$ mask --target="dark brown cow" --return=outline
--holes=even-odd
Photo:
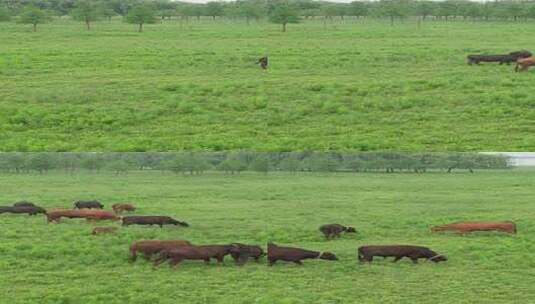
[[[495,222],[491,221],[487,222],[477,221],[472,222],[456,222],[448,224],[435,226],[430,229],[434,232],[441,231],[448,231],[446,230],[456,231],[460,233],[467,233],[477,231],[500,231],[509,233],[514,234],[517,232],[516,226],[513,222],[509,221],[499,221]]]
[[[384,245],[380,246],[363,246],[358,248],[358,258],[360,262],[372,262],[374,256],[387,257],[396,257],[392,262],[396,262],[404,257],[410,258],[413,263],[418,263],[418,259],[424,258],[437,263],[441,261],[447,261],[446,257],[435,252],[426,247],[407,245]]]
[[[74,203],[74,208],[77,209],[85,209],[83,208],[92,209],[103,209],[104,206],[99,202],[97,201],[78,201]]]
[[[222,263],[226,255],[230,254],[232,250],[240,250],[236,246],[230,245],[205,245],[201,246],[192,246],[173,248],[169,249],[165,249],[160,252],[160,257],[154,261],[154,266],[156,267],[168,259],[170,264],[173,267],[177,265],[184,260],[204,260],[208,264],[211,258],[217,259],[218,263]]]
[[[120,203],[112,205],[112,208],[116,214],[119,214],[125,211],[134,211],[137,209],[132,204],[126,203]]]
[[[114,233],[119,229],[116,227],[96,227],[92,230],[92,234],[94,235],[103,234]]]
[[[139,252],[143,253],[143,254],[146,259],[150,259],[151,256],[160,252],[161,250],[166,249],[175,248],[183,246],[191,246],[191,242],[184,240],[143,240],[139,241],[136,241],[131,244],[130,249],[131,261],[134,262],[137,258],[137,253]]]
[[[509,63],[516,62],[518,59],[530,57],[532,56],[531,52],[525,50],[512,52],[508,54],[492,55],[467,55],[468,64],[472,65],[473,63],[478,64],[481,62],[499,62],[500,65],[504,63],[511,64]]]
[[[34,203],[26,201],[20,201],[15,203],[12,205],[15,207],[37,207]]]
[[[32,215],[36,215],[40,213],[46,213],[45,209],[41,208],[42,207],[30,206],[3,206],[1,207],[0,208],[0,214],[3,213],[25,214]]]
[[[263,57],[258,59],[257,64],[261,64],[260,65],[262,69],[267,69],[268,65],[268,57],[266,56]]]
[[[525,58],[517,60],[517,63],[515,69],[516,72],[523,71],[528,71],[530,67],[535,65],[535,57],[528,57],[530,58]]]
[[[123,221],[122,226],[128,226],[133,224],[142,225],[159,225],[161,229],[165,225],[179,225],[185,227],[190,227],[186,222],[179,221],[172,218],[168,216],[127,216],[123,217]]]
[[[261,247],[256,245],[247,245],[239,243],[232,243],[231,245],[238,249],[231,251],[231,255],[234,260],[237,264],[242,265],[250,258],[254,258],[257,263],[261,257],[265,255],[265,253]]]
[[[319,229],[324,235],[327,239],[329,239],[337,237],[339,238],[341,233],[343,232],[350,233],[356,233],[355,229],[356,228],[343,226],[339,224],[325,224],[327,225],[322,225]]]
[[[301,260],[308,259],[314,259],[318,258],[326,260],[338,260],[336,256],[332,253],[328,252],[319,253],[321,252],[307,250],[298,248],[288,247],[282,247],[270,242],[267,247],[267,257],[269,264],[267,265],[271,266],[277,262],[278,260],[296,263],[297,265],[302,265]]]

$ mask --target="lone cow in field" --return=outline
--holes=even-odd
[[[0,214],[3,213],[23,214],[34,215],[41,214],[39,213],[45,214],[46,210],[40,207],[32,206],[2,206],[4,207],[0,207]]]
[[[324,252],[312,251],[298,248],[288,247],[282,247],[270,242],[267,247],[268,247],[267,252],[268,265],[271,266],[279,260],[283,261],[292,262],[298,265],[302,265],[301,260],[308,259],[315,259],[317,258],[325,260],[338,260],[336,256],[332,253],[328,252]]]
[[[153,255],[158,253],[164,249],[175,248],[185,246],[189,246],[193,245],[188,241],[184,240],[140,240],[132,243],[130,247],[130,258],[132,262],[136,261],[138,252],[142,253],[147,261]]]
[[[94,201],[78,201],[74,203],[74,208],[77,209],[85,209],[83,208],[92,209],[103,209],[104,206],[98,201]]]
[[[479,221],[475,221],[473,222],[456,222],[448,224],[435,226],[430,229],[434,232],[441,231],[456,231],[462,234],[477,231],[500,231],[515,234],[517,233],[516,224],[510,221],[491,221],[487,222]]]
[[[132,204],[126,203],[117,203],[119,204],[114,204],[113,203],[112,208],[116,214],[119,214],[125,211],[127,211],[131,212],[136,210],[136,206],[135,208]]]
[[[268,64],[268,57],[266,56],[259,58],[257,62],[261,67],[261,68],[265,70],[266,68],[267,70]]]
[[[384,257],[394,257],[393,262],[396,262],[405,257],[410,258],[414,264],[418,263],[418,259],[424,258],[437,263],[441,261],[447,261],[447,258],[426,247],[407,245],[383,245],[381,246],[363,246],[358,248],[358,258],[360,262],[372,262],[375,256]]]
[[[347,227],[339,224],[325,224],[327,225],[322,225],[319,229],[324,235],[327,239],[331,239],[336,237],[339,238],[342,232],[351,233],[356,233],[356,232],[355,228],[351,227]]]
[[[179,221],[172,218],[168,216],[127,216],[122,219],[123,220],[122,225],[127,226],[135,224],[140,225],[159,225],[161,229],[165,225],[179,225],[185,227],[190,227],[186,222]]]
[[[530,67],[535,65],[535,57],[528,57],[530,58],[525,58],[517,60],[517,63],[515,69],[516,72],[528,71]]]

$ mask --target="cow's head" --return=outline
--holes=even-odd
[[[447,261],[448,260],[446,256],[442,255],[436,255],[428,259],[436,263],[443,261]]]
[[[338,260],[338,259],[335,254],[334,254],[330,252],[323,252],[319,257],[320,259],[327,260],[332,260],[330,261]]]
[[[347,227],[346,230],[347,233],[355,233],[357,232],[355,228],[353,227]]]

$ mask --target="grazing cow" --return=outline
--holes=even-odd
[[[339,238],[341,233],[343,232],[350,233],[356,233],[355,229],[356,228],[343,226],[339,224],[325,224],[327,225],[323,225],[318,229],[325,235],[326,239],[329,239],[337,237]]]
[[[441,261],[447,261],[446,257],[435,252],[426,247],[406,245],[385,245],[381,246],[363,246],[358,248],[358,258],[360,262],[372,262],[374,256],[387,257],[396,257],[392,262],[396,262],[404,257],[410,258],[413,263],[417,263],[419,258],[424,258],[437,263]]]
[[[0,214],[3,213],[26,214],[31,215],[36,215],[40,213],[46,213],[45,209],[35,206],[2,206],[4,207],[0,207]]]
[[[85,209],[83,208],[92,209],[103,209],[104,206],[98,201],[77,201],[76,203],[75,201],[74,208],[77,209]]]
[[[189,227],[188,223],[179,221],[167,216],[127,216],[123,217],[123,221],[122,226],[128,226],[133,224],[142,225],[159,225],[161,229],[165,225],[179,225],[185,227]]]
[[[308,259],[314,259],[318,258],[326,260],[338,260],[336,256],[332,253],[328,252],[319,253],[321,252],[307,250],[298,248],[286,247],[281,247],[271,242],[268,243],[267,256],[269,264],[267,265],[271,266],[277,262],[278,260],[292,262],[299,265],[303,265],[302,264],[301,260]]]
[[[136,209],[132,204],[124,203],[120,203],[112,205],[112,209],[113,209],[115,213],[119,214],[125,211],[135,211]]]
[[[113,213],[114,212],[101,210],[83,209],[78,210],[76,209],[57,209],[53,210],[48,210],[47,215],[48,222],[54,221],[58,223],[61,217],[72,218],[84,218],[88,220],[118,220],[121,218],[117,216]]]
[[[92,234],[94,235],[103,234],[114,233],[119,229],[116,227],[96,227],[92,230]]]
[[[231,244],[234,248],[231,251],[231,255],[235,262],[240,265],[245,263],[250,258],[254,258],[257,263],[261,257],[266,254],[260,246],[252,245],[247,245],[239,243],[233,243]]]
[[[15,203],[12,205],[15,207],[37,207],[34,203],[26,201],[20,201]]]
[[[140,241],[136,241],[131,244],[130,249],[130,253],[131,257],[130,258],[132,262],[136,261],[137,257],[137,252],[141,252],[147,260],[153,255],[159,253],[161,250],[166,249],[175,248],[183,246],[189,246],[193,245],[188,241],[184,240],[142,240]]]
[[[452,230],[461,233],[467,233],[475,231],[500,231],[510,233],[515,235],[517,231],[516,226],[513,222],[509,221],[504,221],[494,222],[456,222],[448,224],[435,226],[430,229],[434,232]]]
[[[261,64],[260,65],[262,69],[267,69],[268,65],[268,57],[266,56],[263,57],[258,59],[257,64]]]
[[[533,56],[529,51],[521,50],[523,51],[518,51],[512,52],[508,54],[494,55],[467,55],[468,64],[472,65],[473,63],[478,64],[481,62],[499,62],[500,65],[504,63],[511,64],[509,63],[515,62],[521,58],[525,58]]]
[[[530,58],[526,58],[518,59],[517,62],[515,69],[516,72],[523,71],[528,71],[530,66],[534,66],[535,64],[535,57],[528,57]]]
[[[211,258],[215,258],[219,264],[223,262],[226,255],[230,254],[233,249],[237,251],[240,249],[238,247],[231,245],[205,245],[201,246],[193,246],[181,247],[169,249],[165,249],[160,252],[160,257],[155,260],[154,265],[155,267],[167,260],[169,260],[170,265],[174,267],[182,261],[185,260],[204,260],[207,265],[209,263]]]

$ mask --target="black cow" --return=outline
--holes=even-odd
[[[190,227],[186,222],[179,221],[172,218],[168,216],[127,216],[122,218],[122,226],[128,226],[133,224],[142,225],[159,225],[162,229],[163,225],[179,225],[185,227]]]
[[[328,239],[339,237],[342,232],[351,233],[356,233],[355,229],[356,228],[343,226],[339,224],[325,224],[327,225],[322,225],[319,229],[325,236]]]
[[[269,57],[265,56],[261,58],[257,61],[257,64],[261,64],[260,65],[262,69],[267,69],[268,65],[268,58]]]
[[[372,262],[374,256],[387,257],[396,257],[392,262],[396,262],[404,257],[410,258],[413,263],[417,263],[419,259],[424,258],[437,263],[441,261],[447,261],[447,258],[426,247],[407,245],[384,245],[382,246],[363,246],[358,248],[358,258],[360,262]]]
[[[0,207],[0,214],[3,213],[25,214],[32,215],[36,215],[40,213],[45,214],[46,210],[40,207],[32,206],[16,206],[18,207],[10,206],[2,206],[4,207]]]
[[[77,209],[82,209],[86,208],[91,209],[103,209],[104,206],[98,201],[78,201],[74,203],[74,208]]]
[[[317,258],[327,260],[338,260],[336,256],[332,253],[328,252],[319,253],[321,252],[307,250],[298,248],[288,247],[282,247],[270,242],[268,245],[267,256],[269,264],[267,265],[271,266],[279,260],[283,261],[292,262],[299,265],[303,265],[302,264],[301,260],[308,259],[315,259]]]
[[[468,64],[472,65],[473,63],[478,64],[481,62],[499,62],[500,65],[505,63],[509,65],[510,64],[517,61],[518,59],[530,57],[532,56],[531,52],[524,50],[512,52],[508,54],[490,55],[467,55]]]

